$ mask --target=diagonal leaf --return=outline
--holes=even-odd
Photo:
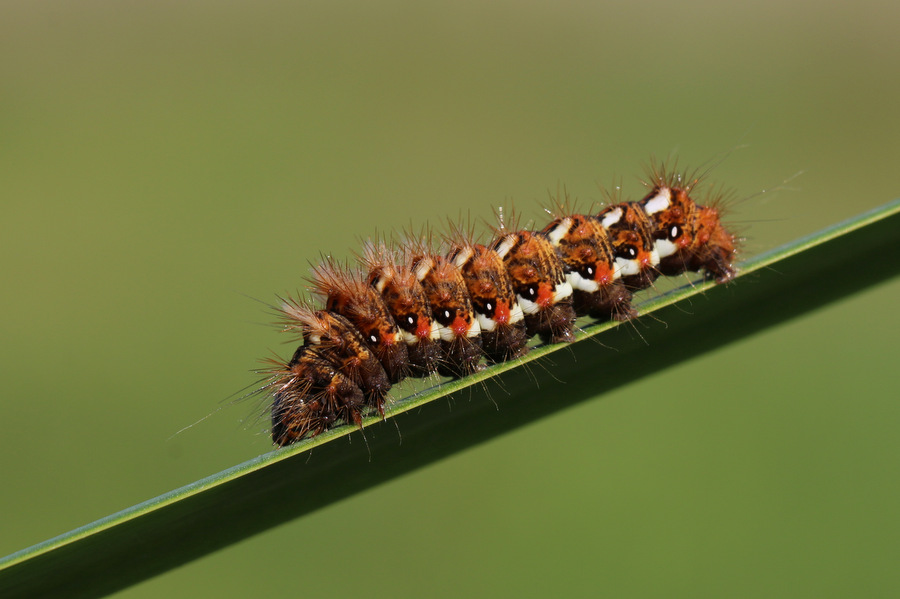
[[[317,509],[604,392],[815,309],[897,275],[900,261],[893,257],[900,226],[900,200],[887,205],[742,263],[737,285],[717,286],[709,282],[687,285],[639,305],[641,314],[655,314],[637,339],[628,329],[610,322],[586,327],[579,335],[580,341],[590,337],[602,342],[538,347],[522,360],[494,366],[481,373],[429,389],[396,402],[390,412],[403,436],[400,444],[393,422],[366,421],[365,445],[354,430],[346,427],[262,456],[11,555],[0,560],[0,597],[68,596],[94,597],[118,590],[274,526]],[[547,355],[563,350],[554,366],[547,367]],[[481,415],[499,410],[501,418],[484,419]],[[542,358],[543,369],[524,366]],[[354,434],[353,443],[336,440]]]

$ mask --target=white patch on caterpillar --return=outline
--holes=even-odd
[[[553,304],[557,303],[561,300],[571,296],[573,293],[573,287],[567,279],[562,282],[557,284],[554,291]]]
[[[516,294],[517,302],[521,309],[525,315],[532,315],[537,313],[541,310],[538,304],[529,300],[518,294]]]
[[[400,334],[402,337],[404,343],[408,346],[412,346],[417,344],[420,338],[414,334],[407,331],[400,329]]]
[[[572,220],[571,218],[565,218],[552,230],[546,236],[554,247],[559,246],[561,240],[566,234],[571,226]]]
[[[509,321],[511,325],[519,322],[524,319],[524,313],[521,307],[517,302],[511,308],[510,313],[510,317]]]
[[[440,339],[440,326],[436,321],[432,320],[431,325],[431,329],[429,339],[436,340]]]
[[[573,289],[592,293],[598,290],[600,286],[599,283],[592,279],[587,279],[577,272],[573,271],[566,274],[567,280]]]
[[[615,260],[617,268],[621,276],[632,276],[640,273],[640,267],[637,260],[618,257],[616,257]]]
[[[660,261],[660,254],[655,247],[650,253],[650,265],[655,266],[659,265]]]
[[[604,229],[608,229],[620,221],[623,215],[623,209],[620,207],[618,207],[606,214],[603,218],[601,222]]]
[[[495,320],[491,318],[486,315],[476,312],[476,317],[478,321],[482,331],[487,332],[493,332],[496,328],[497,324]]]
[[[449,342],[453,341],[456,337],[456,333],[449,327],[440,326],[439,329],[440,338],[442,341]]]
[[[517,237],[514,235],[507,235],[497,247],[496,251],[498,255],[503,259],[517,243]]]
[[[382,294],[385,287],[387,283],[387,277],[383,275],[376,280],[374,286],[378,293]]]
[[[472,319],[472,323],[469,328],[466,334],[467,337],[470,338],[478,337],[481,332],[481,328],[479,322],[477,318]]]
[[[677,252],[677,245],[667,239],[660,239],[655,241],[655,248],[658,258],[664,258],[674,254]]]
[[[457,254],[453,262],[456,267],[461,269],[474,255],[474,250],[470,247],[466,247]]]
[[[643,205],[644,210],[647,215],[653,215],[668,208],[671,203],[671,191],[666,187],[662,187],[657,195],[645,201]]]
[[[414,272],[414,274],[419,282],[423,281],[427,276],[434,266],[434,262],[432,258],[426,257],[419,261],[416,265]]]

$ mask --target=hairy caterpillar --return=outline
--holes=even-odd
[[[283,446],[342,424],[360,425],[365,413],[384,415],[385,398],[392,384],[407,378],[439,374],[460,377],[476,372],[484,362],[501,362],[525,355],[529,339],[535,336],[548,343],[573,341],[576,317],[627,320],[638,315],[631,304],[633,293],[651,286],[657,277],[698,271],[722,284],[734,278],[737,239],[721,222],[721,194],[705,198],[702,204],[693,197],[703,175],[688,175],[656,163],[648,169],[647,194],[638,202],[616,202],[593,214],[578,214],[560,204],[552,221],[539,231],[509,229],[501,218],[490,243],[482,244],[456,226],[444,239],[441,250],[435,250],[428,236],[411,237],[396,247],[367,242],[356,268],[328,259],[312,269],[311,292],[323,299],[323,307],[289,298],[280,307],[281,325],[302,336],[302,342],[288,363],[270,359],[259,393],[271,398],[272,441]]]

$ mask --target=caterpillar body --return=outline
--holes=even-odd
[[[537,336],[546,343],[572,342],[576,318],[629,320],[638,314],[631,304],[633,293],[651,286],[657,277],[698,271],[722,284],[734,278],[737,238],[724,227],[721,218],[721,192],[706,198],[701,205],[692,197],[703,176],[688,176],[657,163],[649,168],[648,193],[638,202],[617,202],[594,214],[577,214],[560,206],[552,221],[540,230],[513,230],[501,222],[489,244],[477,243],[473,235],[457,229],[448,234],[440,251],[435,250],[427,238],[412,238],[397,247],[367,242],[356,269],[328,259],[312,269],[311,291],[325,301],[323,307],[288,297],[279,309],[281,326],[302,336],[302,343],[287,364],[273,359],[261,372],[267,378],[256,392],[271,398],[272,439],[281,447],[345,423],[359,426],[365,413],[383,414],[390,385],[406,378],[438,374],[460,377],[476,372],[484,363],[501,362],[525,355],[530,339]]]

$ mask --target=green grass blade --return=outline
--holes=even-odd
[[[484,372],[397,401],[391,409],[392,421],[369,420],[365,429],[366,444],[359,433],[345,427],[260,457],[6,557],[0,560],[0,597],[70,596],[91,597],[113,592],[235,542],[359,492],[609,390],[810,311],[894,276],[900,271],[895,249],[900,229],[900,200],[745,262],[736,284],[718,286],[708,283],[685,286],[639,305],[641,314],[654,314],[639,329],[608,323],[588,327],[578,336],[601,341],[538,348],[521,361],[498,365]],[[547,355],[560,351],[551,367]]]

